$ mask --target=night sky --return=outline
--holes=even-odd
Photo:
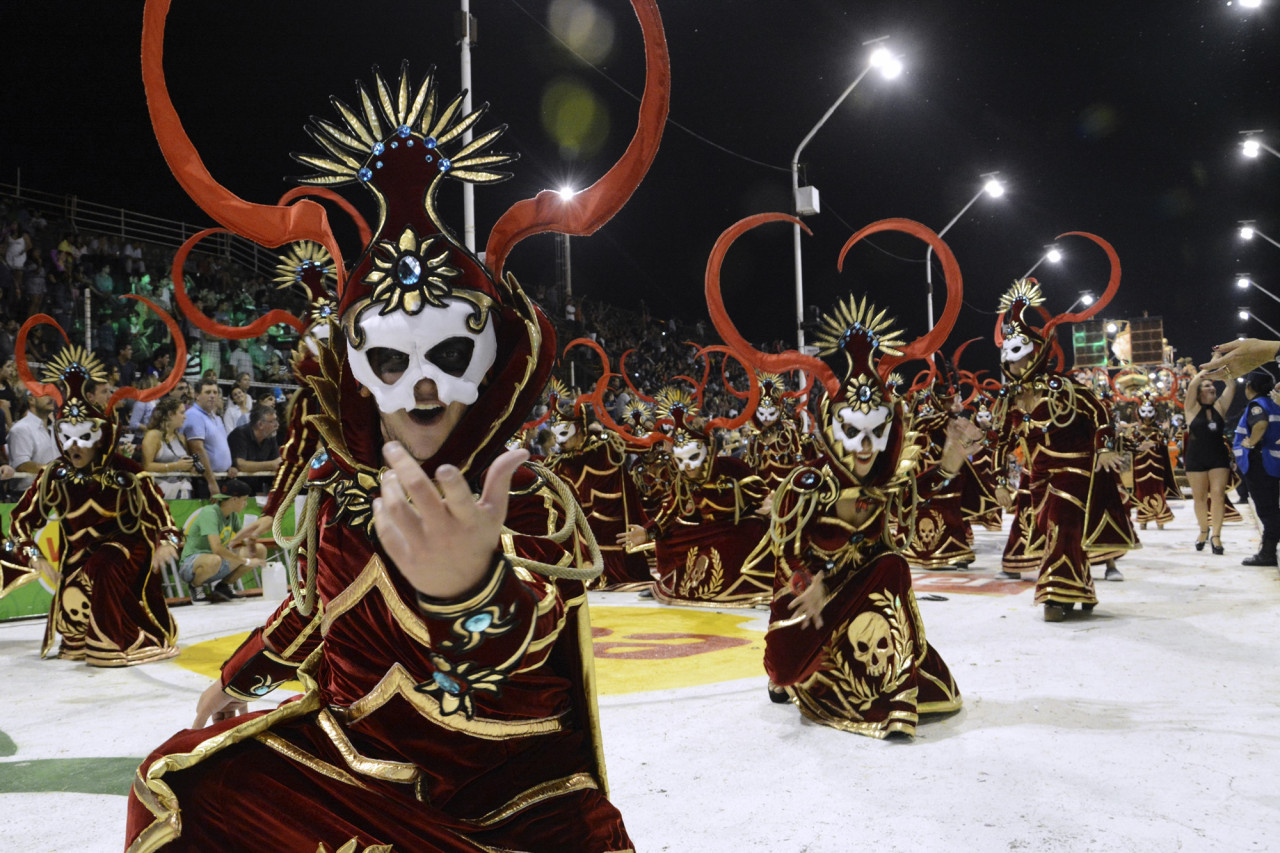
[[[946,235],[964,274],[966,303],[947,349],[972,336],[990,337],[996,300],[1061,231],[1091,230],[1116,246],[1124,271],[1119,295],[1102,317],[1161,315],[1178,354],[1204,358],[1209,346],[1240,331],[1266,336],[1263,327],[1234,316],[1243,303],[1280,328],[1280,303],[1232,284],[1238,270],[1280,295],[1280,247],[1236,237],[1237,219],[1256,219],[1262,232],[1280,240],[1280,158],[1241,158],[1238,131],[1262,128],[1280,149],[1276,1],[1250,11],[1222,0],[1129,4],[850,0],[669,0],[661,5],[674,69],[670,121],[656,163],[629,206],[594,237],[573,240],[574,292],[691,319],[705,314],[701,280],[707,254],[721,231],[748,213],[790,210],[788,163],[797,144],[859,71],[870,39],[888,34],[907,71],[891,82],[872,72],[816,136],[802,157],[823,201],[803,245],[807,301],[825,310],[843,294],[868,292],[900,317],[912,337],[925,331],[923,243],[886,234],[853,251],[842,275],[835,272],[836,252],[852,231],[882,217],[909,217],[940,230],[980,189],[980,173],[998,171],[1010,190],[1001,200],[982,198]],[[247,200],[272,203],[304,169],[289,152],[320,153],[302,129],[309,114],[335,119],[328,95],[354,103],[356,79],[369,81],[373,64],[391,73],[407,58],[416,77],[435,63],[446,98],[460,87],[452,2],[289,0],[251,3],[175,0],[166,43],[168,82],[180,115],[214,176]],[[170,176],[151,135],[137,66],[142,3],[41,0],[6,9],[5,120],[0,131],[0,180],[46,191],[209,225]],[[472,0],[480,37],[473,55],[475,97],[492,105],[482,127],[512,126],[497,148],[521,153],[511,182],[476,190],[479,243],[505,207],[544,188],[595,181],[630,139],[643,72],[638,25],[622,0]],[[794,300],[790,227],[773,224],[737,242],[723,274],[731,313],[754,340],[791,337]],[[1102,251],[1078,238],[1062,244],[1068,260],[1036,270],[1055,313],[1106,281]],[[522,243],[507,266],[526,284],[554,282],[553,236]],[[547,33],[563,20],[598,54],[592,67]],[[557,97],[595,108],[580,128],[557,122]],[[962,366],[995,368],[995,347],[976,344]],[[461,226],[460,205],[447,193],[443,201]]]

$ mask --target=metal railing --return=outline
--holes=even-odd
[[[191,236],[206,227],[84,200],[75,195],[58,195],[30,189],[16,184],[0,183],[0,199],[24,205],[31,211],[41,211],[47,219],[67,221],[76,232],[91,232],[120,238],[127,241],[138,240],[175,250]],[[201,254],[229,259],[258,275],[267,274],[276,262],[275,254],[246,239],[226,234],[215,234],[205,239],[193,250],[193,254]]]

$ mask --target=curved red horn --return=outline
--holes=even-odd
[[[644,43],[646,71],[636,130],[624,154],[596,183],[567,201],[551,190],[542,191],[536,197],[519,202],[504,213],[494,225],[486,244],[486,262],[496,278],[501,276],[506,258],[517,243],[534,234],[552,231],[577,236],[591,235],[618,212],[628,200],[648,170],[656,154],[668,114],[670,91],[670,62],[661,18],[654,0],[632,0],[632,5],[640,24]]]
[[[968,340],[959,345],[954,351],[951,360],[952,367],[959,373],[960,372],[959,363],[962,355],[969,345],[982,339],[979,336]]]
[[[754,414],[758,406],[760,395],[760,385],[755,371],[743,359],[740,355],[731,348],[721,345],[711,345],[700,349],[699,355],[706,358],[709,362],[711,353],[718,352],[739,362],[747,373],[750,384],[747,401],[738,416],[732,418],[724,417],[710,419],[705,427],[709,436],[712,430],[718,428],[730,430],[736,429],[746,423]]]
[[[722,338],[748,366],[761,370],[784,373],[794,370],[802,370],[819,377],[830,395],[835,396],[839,391],[840,384],[833,372],[821,359],[792,350],[778,354],[765,353],[752,346],[740,333],[727,314],[721,293],[720,272],[724,258],[733,242],[744,233],[768,222],[789,222],[800,226],[808,233],[812,233],[803,222],[793,216],[777,213],[764,213],[746,217],[725,230],[717,240],[708,259],[705,277],[705,290],[708,309],[713,324]]]
[[[916,221],[902,218],[891,218],[875,222],[861,229],[849,238],[840,252],[837,269],[842,271],[844,259],[849,250],[862,239],[873,234],[890,230],[903,232],[916,237],[932,246],[942,266],[947,287],[947,296],[944,310],[932,329],[902,349],[902,356],[886,356],[880,359],[879,366],[883,376],[886,371],[897,365],[914,358],[921,358],[939,349],[952,330],[958,317],[962,301],[963,287],[962,278],[958,264],[948,245],[932,230]]]
[[[626,369],[626,359],[635,350],[632,348],[625,351],[620,358],[619,370],[625,383],[633,396],[647,403],[653,404],[656,400],[651,396],[645,395],[632,383],[629,375]]]
[[[813,373],[807,373],[801,372],[804,382],[803,387],[796,391],[784,391],[780,396],[784,398],[806,398],[814,385],[815,377]]]
[[[15,340],[14,351],[15,366],[20,379],[30,392],[38,396],[52,396],[60,407],[64,399],[60,389],[55,385],[37,381],[31,371],[26,355],[26,341],[30,332],[38,325],[51,325],[59,331],[65,343],[70,344],[69,338],[58,322],[49,315],[41,313],[29,317],[20,328]]]
[[[306,322],[281,309],[274,309],[248,326],[234,327],[218,323],[203,313],[190,299],[185,288],[184,266],[191,250],[204,238],[219,233],[232,233],[222,228],[209,228],[196,233],[181,245],[174,257],[171,273],[175,297],[179,308],[187,319],[200,330],[218,337],[233,339],[248,339],[260,336],[272,326],[281,323],[288,325],[300,332],[305,332]]]
[[[173,317],[149,299],[135,294],[122,294],[121,298],[137,301],[145,305],[157,315],[169,330],[174,343],[175,351],[171,373],[163,382],[151,389],[143,390],[128,386],[117,389],[108,400],[105,409],[108,413],[112,412],[117,402],[122,399],[130,399],[140,402],[148,402],[159,399],[172,390],[180,380],[186,368],[187,350],[185,338]]]
[[[143,81],[153,128],[162,152],[174,176],[190,197],[213,219],[236,234],[268,247],[277,247],[297,240],[311,240],[327,247],[336,246],[323,205],[305,199],[291,205],[261,205],[245,201],[217,182],[208,171],[182,125],[167,90],[163,66],[165,24],[171,0],[146,0],[141,42]]]
[[[599,400],[600,406],[603,406],[603,395],[612,376],[608,357],[602,346],[597,342],[588,338],[582,337],[570,341],[564,348],[562,352],[566,358],[570,349],[576,346],[584,346],[595,351],[600,360],[602,368],[601,375],[597,380],[591,392],[584,394],[580,394],[575,404],[575,409],[580,411],[582,406],[589,405],[596,409],[595,400]]]
[[[279,200],[279,204],[288,204],[300,198],[311,196],[328,200],[344,211],[352,220],[357,229],[361,245],[369,245],[372,240],[372,230],[361,213],[347,198],[325,187],[309,186],[300,186],[288,190]],[[335,270],[339,279],[339,290],[343,279],[345,270],[340,255],[334,253],[335,247],[325,246],[335,260]]]
[[[749,392],[738,391],[732,384],[726,372],[727,360],[723,360],[721,366],[721,381],[727,392],[740,399],[746,399],[750,397]],[[748,370],[752,369],[748,367]]]
[[[1059,235],[1058,239],[1068,236],[1081,236],[1094,242],[1102,248],[1108,258],[1110,269],[1108,283],[1103,293],[1094,303],[1080,311],[1072,314],[1061,314],[1048,321],[1045,328],[1046,334],[1059,324],[1081,322],[1089,319],[1098,314],[1115,297],[1121,278],[1121,270],[1118,254],[1110,243],[1097,235],[1081,231],[1073,231]]]

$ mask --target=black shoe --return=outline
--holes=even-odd
[[[230,595],[223,591],[224,584],[217,584],[219,585],[207,588],[205,600],[212,604],[228,602],[233,600],[234,596]]]
[[[776,704],[785,704],[789,702],[790,698],[785,689],[778,687],[771,682],[766,686],[770,701]]]
[[[1246,558],[1242,561],[1242,565],[1249,566],[1257,566],[1276,567],[1278,564],[1276,555],[1274,551],[1267,553],[1261,552]]]
[[[1203,551],[1204,548],[1209,537],[1209,529],[1205,529],[1201,531],[1201,538],[1197,539],[1194,544],[1197,551]]]
[[[1011,572],[1003,570],[997,573],[996,577],[1003,579],[1017,580],[1021,580],[1021,573],[1015,572]]]
[[[1225,551],[1218,536],[1214,536],[1211,540],[1211,550],[1214,555],[1223,555]]]
[[[227,600],[232,600],[238,597],[234,589],[226,582],[224,581],[219,583],[213,588],[218,592],[227,597]]]

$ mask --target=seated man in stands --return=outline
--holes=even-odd
[[[258,543],[248,543],[233,550],[227,545],[243,525],[243,515],[249,500],[251,488],[241,480],[231,479],[224,482],[222,493],[215,495],[212,503],[200,509],[188,524],[179,572],[180,578],[194,589],[205,585],[207,598],[212,604],[233,600],[234,591],[231,585],[252,569],[262,564],[266,549]]]
[[[242,476],[243,480],[251,486],[254,494],[263,495],[270,489],[276,472],[281,465],[281,453],[277,438],[279,419],[275,406],[255,405],[251,410],[248,423],[233,429],[228,437],[228,442],[234,464]]]

